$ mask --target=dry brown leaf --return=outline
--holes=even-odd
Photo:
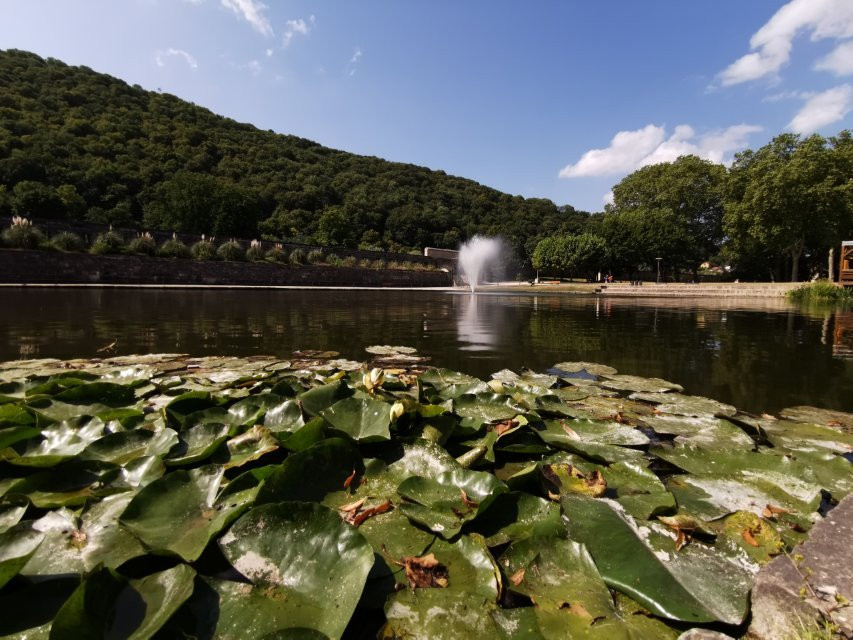
[[[350,486],[354,479],[356,475],[356,471],[355,468],[349,476],[348,476],[344,482],[343,486],[345,489],[350,487]]]
[[[750,545],[754,547],[759,547],[759,544],[749,529],[744,529],[741,533],[744,540]]]
[[[473,507],[474,508],[478,507],[479,503],[470,499],[464,489],[460,489],[462,501],[469,508]]]
[[[688,537],[682,529],[677,529],[677,534],[675,542],[675,547],[676,551],[680,551],[688,542]]]
[[[435,555],[431,553],[423,557],[405,556],[397,564],[404,567],[406,577],[410,587],[415,588],[446,588],[449,584],[447,567],[436,560]]]
[[[628,420],[623,416],[621,412],[616,412],[613,418],[617,423],[622,424],[628,424]]]
[[[523,567],[518,570],[510,577],[510,581],[516,586],[518,586],[524,580],[525,574],[526,569]]]
[[[339,507],[339,511],[346,513],[359,510],[366,500],[366,497],[359,500],[345,505],[341,507]]]
[[[360,526],[363,522],[369,518],[393,509],[393,505],[390,500],[386,500],[386,501],[376,506],[364,510],[360,512],[356,512],[353,516],[351,523],[356,527]]]
[[[766,518],[774,518],[778,515],[783,514],[790,513],[790,511],[786,509],[769,504],[767,504],[763,510],[762,515]]]
[[[549,499],[553,501],[558,502],[560,501],[560,495],[557,493],[551,492],[550,489],[547,493]]]
[[[580,439],[580,436],[563,421],[559,421],[563,430],[567,435],[573,439],[578,440]]]
[[[496,424],[494,428],[498,436],[500,438],[503,434],[517,426],[517,423],[513,420],[506,420]]]

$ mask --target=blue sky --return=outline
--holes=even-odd
[[[831,135],[853,124],[853,0],[753,0],[587,1],[433,0],[426,1],[280,0],[0,0],[0,49],[17,48],[87,66],[148,88],[171,93],[224,115],[268,129],[312,139],[330,147],[444,170],[513,194],[542,197],[590,211],[600,211],[612,185],[637,167],[692,152],[724,163],[745,146],[757,148],[782,131]]]

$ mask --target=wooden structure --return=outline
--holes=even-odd
[[[838,311],[835,316],[835,327],[833,333],[833,356],[843,358],[853,358],[853,312],[842,312]]]
[[[843,241],[841,249],[839,283],[843,286],[853,286],[853,241]]]

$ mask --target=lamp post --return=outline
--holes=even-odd
[[[656,258],[657,264],[657,283],[659,284],[661,280],[661,275],[660,270],[662,257],[658,257]]]

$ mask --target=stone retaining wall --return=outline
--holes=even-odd
[[[309,265],[297,267],[267,263],[229,262],[202,262],[185,259],[174,259],[140,256],[120,256],[5,249],[0,249],[0,283],[13,284],[126,284],[276,286],[418,287],[442,287],[451,285],[451,276],[448,272],[336,267]]]

